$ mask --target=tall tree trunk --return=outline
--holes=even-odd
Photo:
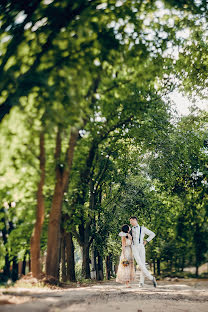
[[[89,249],[89,244],[88,242],[82,246],[82,274],[85,279],[90,279],[91,275],[90,277],[90,267],[89,263],[90,265]]]
[[[27,252],[25,252],[22,264],[22,270],[21,274],[24,275],[26,274],[26,260]]]
[[[53,197],[52,204],[49,221],[48,232],[47,256],[46,261],[46,274],[58,279],[59,258],[60,244],[60,226],[62,205],[64,193],[67,189],[73,160],[74,151],[78,137],[79,132],[78,129],[74,130],[71,130],[70,138],[66,154],[65,164],[60,164],[61,148],[61,132],[59,128],[58,130],[56,140],[56,150],[55,157],[57,165],[56,166],[56,183]]]
[[[185,255],[182,256],[181,265],[181,272],[185,271],[184,270],[185,264]]]
[[[12,261],[12,270],[11,275],[12,281],[16,281],[18,278],[18,260],[17,256],[13,256]],[[9,221],[8,224],[9,222],[8,234],[9,234],[14,230],[14,226],[13,221]]]
[[[175,261],[175,271],[179,272],[178,271],[178,258],[176,256]]]
[[[110,253],[107,257],[106,255],[106,277],[109,281],[111,276],[112,270],[112,264],[111,255]]]
[[[98,251],[98,259],[97,272],[98,270],[97,280],[102,280],[104,279],[103,268],[103,259],[101,255],[100,255]]]
[[[157,275],[160,276],[160,258],[157,258]]]
[[[113,258],[111,253],[110,256],[110,276],[113,276]]]
[[[38,187],[37,196],[37,202],[36,221],[35,225],[31,238],[31,268],[33,277],[39,278],[41,272],[40,255],[40,243],[42,228],[44,220],[44,200],[43,189],[45,181],[45,149],[44,134],[42,131],[40,134],[40,144],[39,142],[40,150],[40,157],[39,155],[40,163],[40,179]]]
[[[74,247],[72,235],[71,233],[66,233],[66,242],[67,260],[67,280],[74,282],[76,281],[75,270],[75,266],[74,251]]]
[[[90,262],[89,249],[91,244],[93,240],[91,236],[91,240],[90,237],[91,218],[88,222],[85,223],[83,217],[81,216],[80,218],[81,222],[79,225],[79,235],[75,230],[74,232],[75,236],[77,239],[82,251],[82,274],[83,278],[88,279],[90,279]]]
[[[199,268],[198,264],[196,264],[196,267],[195,274],[197,278],[199,274]]]
[[[91,248],[91,279],[96,279],[98,275],[97,264],[96,258],[97,256],[96,247],[94,246],[92,247]]]
[[[153,270],[154,276],[156,273],[156,267],[155,258],[153,258]]]
[[[62,279],[63,282],[66,282],[67,278],[66,271],[66,242],[64,232],[61,239],[61,259]]]
[[[195,230],[194,233],[194,238],[195,260],[195,274],[197,278],[199,274],[200,257],[201,253],[201,247],[200,249],[201,244],[200,229],[199,225],[200,224],[196,223],[194,229]]]
[[[6,275],[9,279],[10,275],[10,263],[8,251],[6,248],[5,262],[3,270],[4,275]]]
[[[28,255],[29,253],[28,262],[28,271],[31,272],[31,256],[29,251]]]
[[[13,282],[17,281],[18,279],[18,260],[17,256],[14,256],[13,259],[12,271],[11,276]]]
[[[7,246],[8,234],[6,222],[6,215],[5,210],[3,207],[0,211],[2,214],[2,219],[1,217],[0,221],[3,225],[2,232],[2,236],[3,242],[5,249],[6,252],[5,257],[5,263],[3,268],[3,272],[5,276],[10,277],[10,263],[8,251]]]
[[[170,272],[172,273],[173,264],[173,260],[171,255],[170,264]]]
[[[60,254],[60,258],[61,274],[61,278],[62,282],[66,282],[67,278],[66,273],[66,242],[65,235],[64,231],[62,231],[61,236],[61,241],[60,246],[61,244]]]
[[[62,204],[63,194],[61,179],[59,177],[57,180],[52,203],[52,207],[50,215],[48,230],[48,242],[47,247],[46,268],[46,274],[55,277],[57,280],[58,278],[59,254],[60,252],[60,224],[61,208]]]

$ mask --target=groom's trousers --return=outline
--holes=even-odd
[[[144,276],[146,276],[149,280],[153,280],[153,277],[147,269],[145,265],[145,249],[144,244],[140,244],[134,245],[133,243],[132,247],[133,255],[136,261],[139,266],[141,271],[140,278],[140,283],[144,284]]]

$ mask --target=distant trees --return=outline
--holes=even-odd
[[[204,144],[204,141],[207,136],[206,123],[207,125],[207,113],[202,113],[197,116],[193,115],[182,118],[181,122],[176,125],[175,129],[165,144],[160,147],[152,157],[150,167],[152,176],[160,181],[162,188],[165,187],[168,192],[167,196],[173,196],[178,199],[177,204],[172,212],[172,224],[175,223],[174,230],[170,244],[170,250],[166,252],[166,260],[170,255],[170,251],[175,249],[173,255],[174,261],[179,262],[179,267],[183,270],[185,263],[189,263],[189,258],[196,267],[196,275],[198,275],[198,267],[207,257],[207,209],[206,201],[207,197],[207,162],[208,158],[207,148]]]

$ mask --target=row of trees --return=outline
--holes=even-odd
[[[46,274],[58,278],[75,280],[74,242],[82,249],[82,276],[90,278],[90,250],[92,255],[91,267],[96,268],[97,278],[103,278],[103,259],[106,258],[106,270],[109,278],[112,262],[119,254],[118,230],[121,224],[126,222],[131,214],[139,214],[140,220],[158,233],[154,249],[148,255],[158,263],[163,258],[183,268],[190,257],[194,257],[197,269],[206,256],[207,187],[206,180],[206,154],[202,149],[206,134],[207,115],[191,116],[179,122],[173,120],[169,101],[163,96],[182,82],[187,92],[191,91],[189,76],[193,80],[194,63],[185,69],[182,65],[182,60],[199,57],[198,53],[204,54],[205,37],[203,29],[206,19],[206,3],[167,1],[122,1],[77,1],[73,4],[69,1],[46,1],[34,0],[27,4],[22,1],[4,1],[0,4],[2,29],[1,35],[2,49],[0,70],[1,74],[1,147],[1,185],[0,194],[2,205],[0,216],[0,229],[2,233],[1,254],[1,265],[7,276],[12,261],[15,270],[17,258],[24,260],[30,250],[32,275],[39,278],[41,271],[40,255],[46,252]],[[197,38],[201,48],[197,51],[190,43],[191,37]],[[199,68],[201,78],[194,81],[201,88],[207,83]],[[180,34],[185,26],[190,33],[189,38]],[[177,60],[174,51],[179,47],[182,51]],[[177,81],[178,72],[183,79]],[[171,252],[180,249],[178,254]]]

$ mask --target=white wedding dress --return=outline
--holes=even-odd
[[[125,260],[128,260],[130,264],[126,267],[125,268],[122,264],[122,260],[124,259],[123,250],[120,257],[120,260],[117,272],[116,281],[122,283],[134,281],[135,277],[134,260],[131,245],[131,240],[126,238],[125,251]]]

